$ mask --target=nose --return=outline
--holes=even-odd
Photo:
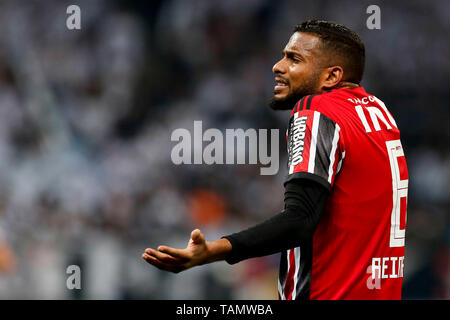
[[[278,73],[284,74],[286,70],[285,71],[285,66],[283,62],[284,60],[284,58],[282,58],[276,63],[274,65],[272,69],[273,73],[277,74]]]

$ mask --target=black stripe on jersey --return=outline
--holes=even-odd
[[[288,269],[287,260],[287,250],[283,250],[281,253],[280,258],[279,277],[280,286],[282,291],[283,296],[284,294],[284,288],[285,286]]]
[[[308,241],[301,245],[300,250],[300,262],[298,266],[298,260],[295,261],[295,268],[299,268],[296,277],[295,274],[293,280],[295,284],[295,296],[292,296],[292,300],[308,300],[310,296],[311,272],[312,268],[312,239]],[[283,295],[285,295],[284,291],[285,289],[288,270],[288,250],[281,251],[279,275],[278,279]],[[290,250],[294,250],[297,248],[293,248]],[[280,300],[282,297],[280,294]],[[286,299],[286,296],[283,297]]]
[[[309,110],[310,108],[313,97],[317,95],[318,94],[313,94],[312,96],[311,94],[308,98],[306,105],[306,110]]]
[[[305,97],[303,97],[300,101],[300,106],[299,104],[300,109],[297,110],[299,111],[303,110]]]
[[[327,117],[322,115],[320,118],[317,136],[317,141],[315,158],[314,173],[328,180],[330,161],[331,150],[336,127],[336,123],[332,120]]]
[[[312,270],[312,240],[302,244],[301,248],[300,263],[300,268],[298,272],[298,281],[296,285],[296,297],[293,297],[293,299],[298,300],[308,300],[310,297],[311,272]]]

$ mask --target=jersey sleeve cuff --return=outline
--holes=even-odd
[[[238,242],[233,235],[229,235],[225,236],[222,236],[220,239],[225,238],[231,243],[232,247],[232,248],[231,252],[229,252],[224,260],[229,264],[231,265],[239,262],[243,259],[242,258],[239,253],[240,253],[240,247]]]
[[[329,191],[331,190],[331,185],[327,180],[322,177],[318,175],[307,172],[295,172],[297,173],[289,174],[287,177],[284,183],[284,185],[289,181],[296,179],[306,179],[314,181],[318,183],[324,187]]]

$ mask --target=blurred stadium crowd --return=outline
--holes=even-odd
[[[367,57],[364,85],[368,91],[381,98],[391,110],[401,131],[409,168],[410,181],[404,299],[450,299],[449,250],[450,165],[449,92],[447,85],[450,81],[448,1],[379,2],[382,16],[381,30],[368,30],[365,25],[369,1],[239,1],[235,0],[155,1],[22,1],[2,0],[0,8],[0,299],[276,299],[278,255],[248,260],[233,266],[220,262],[175,275],[162,272],[146,264],[140,257],[144,249],[162,244],[184,248],[193,228],[200,227],[209,241],[249,226],[278,212],[282,208],[285,153],[284,135],[289,113],[274,113],[267,107],[274,83],[271,68],[278,59],[294,25],[306,19],[319,17],[343,23],[360,34],[366,45]],[[263,128],[280,130],[280,170],[277,176],[260,176],[258,165],[174,165],[171,161],[171,132],[177,128],[193,129],[193,120],[203,120],[203,128]],[[82,290],[67,290],[66,267],[79,264],[82,272]],[[66,7],[77,3],[81,9],[81,30],[70,31],[66,27]]]

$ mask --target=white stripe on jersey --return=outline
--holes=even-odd
[[[339,162],[337,167],[336,174],[339,173],[340,169],[341,169],[342,163],[345,157],[346,153],[345,150],[342,154],[341,160]]]
[[[291,270],[290,259],[290,253],[291,249],[288,249],[287,252],[287,264],[286,277],[284,285],[282,289],[283,289],[283,293],[284,295],[284,290],[289,279],[288,278],[290,268]],[[284,296],[284,300],[286,300],[286,296]]]
[[[331,182],[333,174],[333,168],[335,160],[335,155],[339,139],[339,134],[340,128],[337,123],[336,125],[335,123],[335,130],[333,139],[332,143],[332,147],[330,157],[330,163],[328,173],[328,181],[331,185]]]
[[[278,290],[280,297],[281,300],[286,300],[285,296],[284,295],[283,288],[281,284],[279,277],[278,279]]]
[[[292,300],[295,300],[297,292],[296,293],[297,284],[299,280],[298,271],[299,273],[300,265],[300,247],[296,247],[294,250],[295,264],[295,272],[293,280],[294,280],[294,284],[292,296]]]
[[[320,118],[320,113],[316,111],[314,111],[313,122],[312,126],[311,139],[309,155],[308,172],[310,173],[314,173],[315,161],[317,138],[318,130]]]

